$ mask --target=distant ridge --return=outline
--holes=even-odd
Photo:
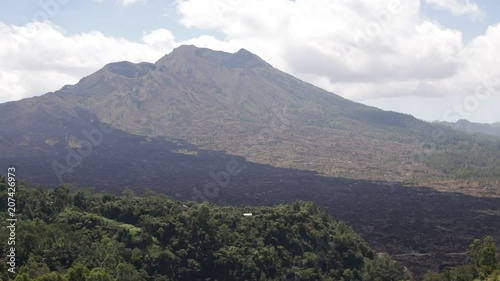
[[[470,133],[480,133],[495,136],[500,137],[500,123],[487,124],[477,123],[472,122],[465,120],[461,119],[463,120],[459,120],[456,122],[438,122],[458,130],[464,131]]]

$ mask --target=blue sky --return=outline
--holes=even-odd
[[[485,30],[491,25],[494,25],[500,22],[500,12],[487,12],[490,11],[500,11],[500,1],[482,0],[478,0],[474,2],[486,13],[484,19],[480,20],[471,20],[466,16],[456,16],[446,10],[437,8],[430,4],[423,3],[422,10],[423,14],[433,20],[442,24],[443,25],[463,32],[465,42],[468,42],[475,37],[484,34]]]
[[[69,34],[74,34],[95,31],[99,31],[109,36],[126,38],[133,41],[140,40],[143,34],[154,29],[165,28],[169,30],[179,39],[184,40],[200,36],[206,33],[201,30],[187,28],[179,23],[180,18],[176,8],[175,1],[164,1],[160,0],[142,1],[124,6],[118,1],[67,0],[67,4],[58,5],[60,11],[53,16],[45,12],[51,22],[61,27]],[[9,1],[0,11],[0,20],[6,24],[23,25],[34,20],[39,20],[44,17],[38,16],[39,12],[44,12],[44,3],[51,1]],[[216,31],[211,33],[217,35]]]
[[[160,28],[167,28],[179,39],[183,40],[200,36],[207,33],[203,30],[188,28],[179,23],[180,18],[175,1],[165,1],[159,0],[141,1],[125,6],[118,1],[65,0],[60,3],[69,3],[58,5],[61,12],[49,18],[53,23],[64,28],[67,33],[78,33],[98,30],[110,36],[123,37],[132,40],[139,40],[145,32]],[[499,11],[492,13],[487,13],[483,20],[471,20],[465,16],[455,16],[446,10],[437,8],[422,1],[422,11],[424,15],[448,27],[462,31],[466,42],[479,35],[483,34],[488,26],[500,23],[500,1],[478,0],[474,2],[485,11]],[[33,20],[40,19],[36,15],[43,10],[44,3],[48,3],[52,1],[29,1],[10,1],[1,4],[0,17],[1,21],[8,24],[21,25]],[[223,36],[222,33],[213,30],[209,33],[216,36]]]
[[[500,55],[494,47],[500,44],[500,1],[481,0],[393,0],[397,5],[393,7],[384,0],[293,1],[281,0],[194,0],[172,1],[147,0],[41,0],[37,1],[7,1],[0,4],[0,59],[4,62],[0,69],[0,102],[19,99],[57,90],[65,84],[72,84],[111,61],[123,60],[152,62],[181,44],[189,44],[232,52],[244,47],[257,54],[281,70],[347,98],[386,109],[408,113],[425,120],[452,120],[464,118],[479,122],[500,122],[498,84]]]

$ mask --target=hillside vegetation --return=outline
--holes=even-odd
[[[97,176],[104,169],[122,169],[117,155],[106,156],[111,162],[104,165],[96,152],[104,142],[113,142],[113,152],[123,150],[134,153],[140,148],[131,148],[127,145],[139,136],[145,139],[140,145],[153,153],[128,159],[130,164],[139,166],[152,161],[161,162],[136,173],[141,174],[176,176],[171,170],[166,172],[160,168],[173,163],[168,157],[157,161],[153,156],[163,153],[148,140],[157,138],[172,141],[181,140],[200,149],[223,152],[229,155],[240,156],[254,163],[318,172],[322,175],[355,179],[407,182],[476,195],[500,194],[498,187],[500,160],[498,138],[467,135],[438,124],[429,124],[410,115],[386,111],[351,101],[302,81],[271,66],[257,56],[243,49],[235,53],[226,53],[193,46],[180,46],[154,63],[139,63],[121,62],[111,63],[73,85],[68,85],[55,92],[19,101],[0,104],[0,118],[6,124],[0,128],[0,163],[14,163],[26,167],[33,163],[45,163],[25,170],[26,177],[30,182],[55,186],[60,178],[43,169],[57,161],[59,169],[69,178],[68,182],[84,186],[88,184],[81,177],[100,178],[91,185],[103,189],[116,183],[114,177],[105,178]],[[71,152],[74,159],[81,155],[92,169],[82,171],[78,165],[65,158]],[[120,138],[115,138],[105,130],[97,131],[96,123],[103,123],[121,133]],[[131,181],[136,178],[136,174],[125,174],[126,180]],[[197,170],[192,165],[183,170]],[[154,181],[153,185],[160,185],[162,181]]]
[[[7,272],[6,254],[0,258],[0,279],[5,280],[34,280],[38,281],[61,280],[123,281],[158,280],[372,280],[411,280],[409,273],[386,255],[377,255],[356,232],[344,223],[333,219],[310,202],[300,202],[272,207],[233,207],[173,201],[167,196],[147,191],[140,197],[125,189],[121,197],[105,194],[91,194],[83,190],[61,186],[54,189],[32,188],[22,185],[17,187],[16,200],[17,223],[16,228],[16,277]],[[0,220],[5,221],[7,217],[7,196],[5,178],[0,179]],[[0,241],[7,241],[7,231],[1,230]],[[6,243],[0,243],[1,253],[7,253]],[[243,212],[252,212],[254,216],[244,217]]]

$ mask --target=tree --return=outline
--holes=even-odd
[[[80,191],[78,192],[77,192],[73,199],[73,202],[74,206],[83,210],[86,210],[88,207],[88,200],[87,196],[84,192]]]
[[[121,281],[139,281],[143,280],[139,275],[135,268],[135,267],[128,263],[120,263],[117,267],[116,272],[117,270],[117,279]]]
[[[68,281],[85,281],[89,280],[88,277],[90,271],[87,267],[79,263],[75,263],[71,267],[66,274]]]
[[[474,240],[472,244],[469,247],[467,254],[469,258],[478,268],[483,266],[492,268],[496,267],[497,263],[496,248],[496,244],[491,236],[487,236],[482,240],[478,239]]]
[[[28,275],[25,273],[19,273],[21,274],[17,274],[15,281],[30,281],[33,279],[30,279]]]
[[[387,254],[383,255],[372,260],[366,260],[364,268],[363,280],[372,281],[400,281],[404,275],[404,280],[409,280],[411,279],[408,272],[403,267],[392,260],[390,258]]]
[[[432,272],[427,272],[424,277],[424,281],[448,281],[444,274]]]
[[[136,197],[136,195],[134,191],[130,188],[125,188],[122,192],[121,194],[124,198],[129,199]]]
[[[142,254],[140,250],[138,248],[134,248],[131,253],[131,261],[134,265],[139,266],[141,265]]]
[[[115,281],[116,279],[111,275],[102,269],[98,268],[96,268],[92,270],[89,275],[89,280],[94,281]]]
[[[57,212],[61,211],[65,206],[71,203],[72,199],[69,193],[70,193],[69,189],[66,186],[63,185],[56,187],[51,194],[51,198],[52,202],[49,203],[54,206],[52,207],[55,208]]]
[[[427,273],[425,276],[424,281],[460,281],[481,280],[496,281],[500,280],[497,275],[500,271],[494,271],[497,267],[496,243],[489,235],[482,240],[477,239],[469,246],[467,254],[470,260],[473,264],[459,266],[455,267],[447,268],[441,273]]]
[[[62,277],[62,276],[57,273],[53,272],[49,273],[47,273],[40,276],[35,279],[35,281],[64,281],[67,280]]]
[[[25,273],[32,278],[43,275],[51,272],[50,271],[50,270],[45,262],[41,261],[41,257],[33,255],[30,255],[30,256],[27,262],[21,269],[21,273]]]

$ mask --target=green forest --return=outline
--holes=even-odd
[[[310,202],[298,202],[270,207],[241,207],[218,206],[206,203],[180,202],[172,200],[168,196],[147,191],[139,196],[126,189],[121,196],[92,193],[87,190],[62,186],[56,188],[32,187],[18,184],[15,195],[17,219],[15,252],[16,274],[9,273],[6,259],[8,231],[4,226],[0,234],[0,247],[2,254],[0,264],[0,280],[34,280],[38,281],[61,280],[73,281],[88,280],[96,281],[187,280],[412,280],[409,272],[386,255],[377,255],[349,225],[335,220]],[[5,179],[1,177],[0,218],[4,223],[7,218],[7,195]],[[242,215],[246,212],[254,213],[250,218]]]
[[[207,280],[359,280],[390,281],[415,280],[410,272],[385,254],[378,254],[348,225],[331,217],[313,203],[300,201],[271,207],[223,206],[201,203],[175,201],[166,195],[147,190],[139,196],[129,189],[125,189],[120,196],[93,192],[87,189],[61,185],[55,188],[35,187],[18,183],[15,194],[16,204],[15,274],[8,272],[9,232],[4,226],[0,232],[0,280],[73,281]],[[476,280],[500,281],[500,272],[495,242],[490,236],[471,244],[468,253],[471,264],[446,269],[439,273],[429,273],[424,277],[426,281]],[[0,218],[4,223],[8,218],[8,192],[5,178],[0,176]],[[251,212],[253,216],[242,216]]]

